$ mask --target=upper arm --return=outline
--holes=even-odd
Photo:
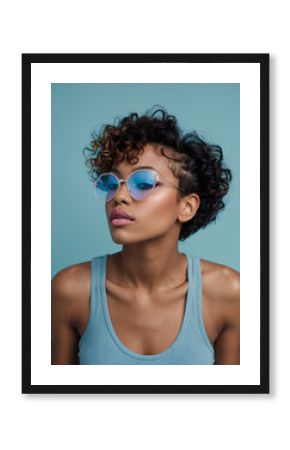
[[[228,268],[228,270],[224,273],[222,282],[224,283],[223,292],[224,299],[222,303],[223,307],[224,323],[223,328],[215,342],[215,364],[221,365],[225,364],[234,365],[240,364],[240,276],[239,272]]]
[[[72,271],[68,268],[61,271],[53,278],[51,286],[51,364],[79,364],[78,359],[78,346],[79,336],[74,326],[74,305],[76,301],[74,286],[75,283]]]

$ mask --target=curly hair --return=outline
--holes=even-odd
[[[200,229],[205,227],[211,222],[215,221],[218,214],[225,206],[222,199],[227,194],[232,177],[232,172],[223,165],[223,152],[221,146],[208,144],[194,131],[183,135],[178,125],[175,116],[169,115],[163,107],[157,109],[151,114],[147,112],[140,116],[136,113],[132,113],[112,125],[103,125],[99,133],[92,133],[92,139],[91,144],[83,149],[83,153],[89,151],[89,156],[86,161],[91,179],[95,181],[100,174],[111,170],[113,162],[120,162],[126,159],[130,163],[135,165],[138,161],[138,155],[143,154],[145,144],[156,144],[161,145],[160,149],[163,156],[168,159],[168,164],[173,173],[179,181],[179,186],[184,192],[177,191],[182,197],[194,192],[200,196],[200,205],[194,217],[189,221],[182,224],[178,240],[183,241]]]

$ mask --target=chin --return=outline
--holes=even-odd
[[[117,244],[124,244],[124,242],[125,244],[124,239],[117,238],[112,236],[112,241]]]
[[[112,234],[111,236],[114,243],[124,245],[129,245],[140,244],[146,242],[151,242],[158,239],[164,236],[142,236],[138,238],[131,236],[120,236],[122,235],[117,236],[116,234]]]
[[[138,241],[131,239],[126,238],[118,236],[110,236],[112,237],[112,241],[117,244],[125,245],[134,244],[138,242]]]

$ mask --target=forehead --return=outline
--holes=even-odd
[[[140,167],[147,166],[151,167],[156,170],[162,175],[166,176],[173,177],[173,174],[168,164],[168,160],[161,152],[161,148],[164,148],[164,153],[170,156],[173,151],[167,147],[163,146],[159,144],[146,144],[144,147],[144,152],[137,154],[138,162],[133,164],[125,160],[116,164],[113,161],[112,170],[116,169],[115,171],[121,175],[126,176]]]

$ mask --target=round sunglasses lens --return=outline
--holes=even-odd
[[[111,200],[115,194],[118,188],[119,182],[118,184],[118,179],[112,174],[102,174],[98,179],[95,189],[97,197],[102,202]]]
[[[153,172],[147,171],[140,171],[135,173],[129,178],[128,185],[131,195],[137,200],[141,200],[145,198],[150,192],[154,186],[155,184],[155,176]]]

